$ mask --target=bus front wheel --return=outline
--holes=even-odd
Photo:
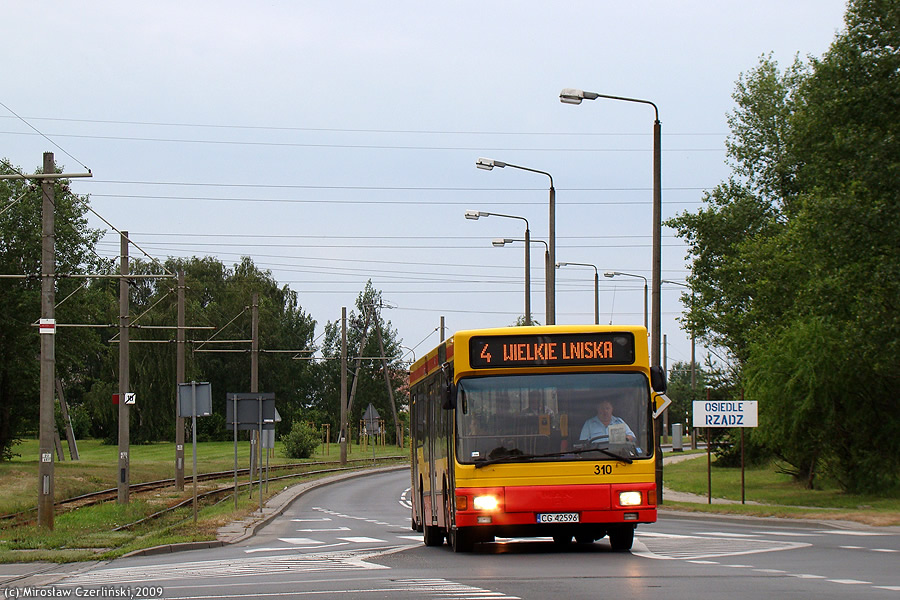
[[[448,541],[454,552],[459,553],[472,551],[474,544],[474,539],[472,533],[465,528],[459,528],[448,531]]]
[[[610,528],[608,534],[612,551],[628,551],[632,549],[634,534],[634,526],[625,526]]]
[[[439,546],[443,544],[444,538],[443,532],[439,526],[435,526],[425,525],[423,528],[423,541],[426,546]]]

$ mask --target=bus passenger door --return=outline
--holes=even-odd
[[[440,410],[439,401],[435,383],[433,382],[428,385],[426,436],[426,459],[428,483],[428,493],[431,507],[425,509],[425,526],[437,524],[438,503],[437,494],[437,463],[435,451],[438,443],[436,426],[439,416],[435,412]]]

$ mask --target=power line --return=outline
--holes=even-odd
[[[107,180],[91,179],[96,183],[131,185],[143,185],[207,187],[244,188],[292,189],[360,190],[365,191],[381,190],[388,191],[446,191],[457,192],[462,191],[507,192],[536,191],[547,191],[542,187],[460,187],[438,186],[375,186],[341,185],[297,184],[245,183],[196,182],[152,181],[130,180]],[[574,192],[623,191],[651,191],[652,187],[613,187],[591,188],[558,188],[558,191]],[[702,187],[684,187],[672,186],[663,188],[663,191],[701,191],[714,186]]]
[[[473,200],[430,201],[424,204],[421,199],[401,200],[396,199],[382,200],[367,198],[362,200],[342,199],[297,199],[253,198],[182,196],[170,196],[127,194],[114,194],[92,193],[91,197],[143,200],[161,200],[227,202],[301,204],[318,204],[341,205],[355,204],[370,205],[381,205],[436,206],[462,206],[470,204]],[[611,201],[588,200],[583,202],[563,201],[556,202],[557,206],[580,206],[613,205],[636,206],[640,205],[651,204],[651,200]],[[492,199],[490,204],[501,205],[543,205],[547,201],[500,200]],[[689,205],[702,204],[702,200],[668,200],[666,205]]]
[[[609,152],[624,153],[648,153],[653,150],[649,148],[564,148],[457,146],[396,145],[376,144],[350,144],[295,142],[250,141],[147,137],[127,136],[114,136],[53,133],[54,138],[94,139],[112,141],[130,141],[164,143],[222,145],[309,148],[379,150],[449,151],[520,152],[544,152],[605,153]],[[668,153],[693,152],[726,152],[725,146],[717,148],[665,148],[661,151]],[[11,135],[40,135],[49,140],[45,135],[39,132],[37,134],[6,131],[0,134]]]
[[[398,130],[369,128],[345,128],[278,126],[229,125],[215,124],[140,121],[133,121],[42,117],[27,117],[31,120],[38,120],[60,122],[172,127],[250,130],[289,131],[314,132],[415,134],[442,135],[505,135],[520,136],[524,135],[551,136],[555,135],[562,136],[590,137],[603,136],[625,136],[648,137],[653,134],[642,132],[619,133],[613,132],[560,132],[538,131],[519,132],[501,131]],[[715,133],[667,132],[666,136],[702,136],[727,137],[728,133]]]

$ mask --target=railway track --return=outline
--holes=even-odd
[[[127,530],[139,525],[150,522],[172,512],[192,504],[193,496],[136,521],[111,529],[117,531]],[[355,470],[359,466],[351,466],[300,472],[274,477],[269,477],[266,481],[274,481],[292,478],[305,475],[316,475]],[[224,498],[230,497],[234,494],[235,484],[196,494],[198,503],[220,496]],[[252,482],[248,481],[236,484],[239,489],[245,487],[258,484],[259,480]]]
[[[313,475],[354,469],[371,461],[371,459],[353,459],[346,462],[357,466],[336,467],[315,470],[314,467],[338,465],[339,461],[325,461],[281,464],[268,467],[268,471],[295,471],[288,474],[264,479],[264,481],[275,481],[305,475]],[[59,500],[54,503],[54,508],[57,514],[118,499],[118,488],[109,488]],[[28,524],[36,519],[37,507],[23,511],[0,515],[0,530]],[[176,480],[172,478],[155,481],[136,483],[129,486],[129,492],[133,494],[149,492],[174,486]],[[167,514],[193,502],[192,496],[136,522],[121,526],[112,530],[126,529]],[[197,475],[197,482],[212,481],[234,477],[235,469],[225,471],[202,473]],[[217,495],[232,495],[236,486],[232,483],[198,495],[198,500],[211,498]],[[237,469],[238,477],[246,477],[251,472],[249,468]],[[238,488],[260,483],[258,478],[252,482],[246,481],[237,483]],[[408,456],[379,457],[383,460],[404,459]],[[192,481],[192,477],[185,476],[186,487]]]

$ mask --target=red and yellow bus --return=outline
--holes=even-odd
[[[635,326],[561,326],[557,325],[460,331],[414,363],[410,369],[412,516],[412,528],[422,533],[426,546],[442,545],[445,538],[454,551],[470,551],[475,543],[494,541],[495,537],[551,537],[557,543],[591,543],[608,535],[613,550],[630,550],[636,525],[657,520],[657,497],[654,446],[654,417],[666,402],[664,371],[649,364],[646,328]]]

